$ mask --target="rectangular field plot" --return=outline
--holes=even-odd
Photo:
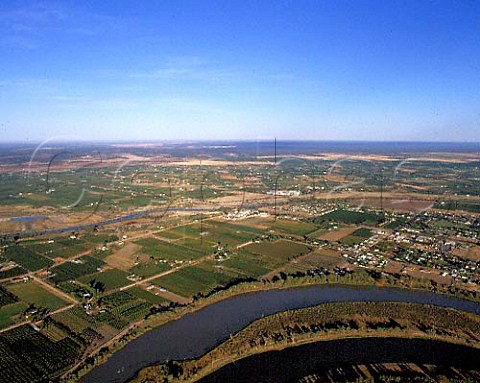
[[[114,314],[109,310],[102,311],[96,314],[88,315],[85,310],[78,306],[76,306],[67,312],[70,314],[68,317],[58,315],[58,320],[67,325],[72,321],[72,323],[76,323],[80,328],[81,323],[89,323],[81,332],[88,331],[88,328],[97,329],[103,326],[107,325],[114,328],[116,330],[121,330],[128,325],[129,322],[126,319]],[[79,321],[73,322],[72,316],[79,318],[82,322]]]
[[[30,280],[29,282],[25,283],[21,282],[9,285],[7,288],[23,302],[30,304],[34,304],[38,307],[46,307],[52,310],[57,309],[66,305],[66,302],[62,299],[54,295],[45,289],[40,285],[34,281]]]
[[[144,278],[147,278],[163,272],[171,269],[171,267],[166,263],[161,262],[157,260],[149,260],[148,262],[137,265],[129,269],[129,273],[137,275]]]
[[[121,287],[126,285],[131,282],[127,279],[128,273],[117,269],[110,269],[100,272],[99,272],[82,277],[78,279],[81,283],[89,284],[93,280],[100,282],[104,284],[105,291],[107,291]]]
[[[168,230],[164,230],[156,232],[154,234],[159,237],[163,237],[164,238],[173,240],[178,239],[185,237],[185,235],[181,232],[180,232],[176,229],[172,229]]]
[[[14,303],[18,301],[18,297],[17,297],[11,292],[4,287],[0,285],[0,308],[7,305]]]
[[[147,238],[142,240],[136,241],[136,244],[143,246],[142,252],[151,256],[155,258],[170,261],[185,261],[194,260],[204,255],[205,254],[201,251],[167,242],[158,239],[152,238]]]
[[[10,278],[21,275],[27,273],[26,269],[20,266],[16,266],[10,267],[10,266],[4,268],[0,270],[0,279],[5,279]]]
[[[38,382],[48,381],[56,376],[67,367],[74,363],[82,350],[76,343],[69,338],[65,338],[57,342],[53,341],[48,337],[34,330],[29,325],[25,325],[0,334],[0,381],[13,383]]]
[[[237,246],[243,243],[245,243],[259,236],[259,234],[235,228],[235,227],[225,223],[218,223],[214,225],[210,224],[203,224],[203,238],[214,243],[220,242],[224,244],[227,243],[233,246]]]
[[[23,246],[17,245],[13,245],[8,247],[5,253],[5,256],[19,265],[30,271],[36,271],[41,269],[46,268],[54,264],[53,261],[43,256],[38,254],[31,250]]]
[[[0,308],[0,329],[5,328],[17,322],[15,319],[16,316],[21,316],[28,306],[25,302],[18,302],[11,304],[7,305]],[[20,321],[21,321],[21,318],[16,318]]]
[[[94,247],[91,243],[78,239],[73,239],[63,237],[52,240],[54,242],[36,241],[27,241],[22,243],[23,246],[39,255],[52,259],[59,258],[70,258],[76,255],[91,249]]]
[[[92,273],[96,272],[98,268],[103,266],[104,262],[95,258],[88,256],[83,256],[74,261],[69,261],[57,266],[50,269],[51,275],[52,273],[51,279],[56,283],[64,281],[73,280]]]
[[[303,236],[315,231],[317,228],[317,226],[313,224],[298,221],[290,220],[277,220],[268,226],[272,230],[283,232],[281,233]]]
[[[54,320],[60,322],[68,327],[76,333],[80,334],[84,330],[88,328],[92,324],[81,315],[80,316],[78,310],[81,310],[83,315],[83,312],[84,311],[77,307],[54,315],[53,316]]]
[[[162,297],[156,295],[140,287],[136,286],[127,290],[129,294],[133,295],[150,303],[156,305],[169,302],[168,300]]]
[[[263,258],[267,267],[274,269],[290,261],[295,258],[309,253],[311,250],[307,245],[286,240],[279,240],[274,242],[265,241],[267,242],[254,243],[244,247],[244,250],[257,255]]]
[[[232,277],[220,271],[206,270],[205,268],[194,266],[181,269],[174,273],[172,273],[154,280],[152,283],[157,286],[165,288],[184,297],[191,297],[199,292],[204,293],[210,292],[214,287],[228,283],[232,278]]]
[[[250,277],[257,278],[268,273],[272,269],[269,262],[263,257],[256,254],[249,253],[246,251],[240,251],[238,254],[234,255],[220,264],[226,268],[234,270],[242,275],[246,277]]]
[[[289,263],[285,270],[285,271],[290,272],[295,272],[297,271],[306,272],[309,270],[313,270],[321,267],[331,269],[345,261],[339,252],[335,250],[325,249],[320,249],[313,252],[308,255],[293,261]]]
[[[370,225],[374,226],[380,224],[384,219],[383,215],[378,214],[371,212],[366,212],[354,211],[342,209],[339,209],[334,211],[315,218],[315,222],[328,222],[326,221],[343,222],[349,224],[361,224]]]
[[[210,220],[207,222],[213,226],[217,226],[219,225],[224,227],[231,231],[238,231],[252,234],[255,236],[263,234],[265,232],[264,228],[254,227],[256,226],[250,226],[243,224],[234,223],[230,222],[213,220]]]
[[[171,239],[176,239],[185,237],[198,238],[201,234],[202,229],[200,224],[192,224],[188,225],[185,225],[177,227],[164,231],[159,232],[157,233],[159,236]]]
[[[117,318],[121,318],[130,322],[134,322],[139,320],[143,318],[150,310],[151,304],[142,300],[136,300],[136,301],[123,305],[112,310],[113,316]]]
[[[205,255],[211,253],[215,250],[215,244],[211,242],[204,239],[203,237],[197,238],[184,237],[175,241],[175,244],[181,246],[196,250],[196,251],[200,251]]]
[[[364,241],[369,238],[372,234],[372,233],[369,229],[363,228],[361,228],[356,230],[351,234],[341,239],[340,242],[343,244],[350,246],[358,244]]]
[[[134,266],[137,261],[140,260],[140,251],[143,247],[134,243],[127,243],[122,247],[114,252],[110,255],[105,258],[104,261],[111,266],[125,271]]]

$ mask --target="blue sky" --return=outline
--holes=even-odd
[[[264,139],[383,140],[480,141],[480,1],[361,1],[247,1],[190,1],[172,0],[150,1],[1,1],[0,5],[0,135],[2,141],[38,141],[57,136],[81,140]]]

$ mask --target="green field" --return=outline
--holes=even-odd
[[[53,317],[57,321],[64,324],[76,333],[80,333],[91,325],[91,323],[78,313],[79,308],[75,307],[75,308],[55,314]]]
[[[0,381],[12,383],[39,382],[50,381],[49,377],[55,377],[68,366],[74,363],[82,350],[79,345],[69,338],[54,342],[46,336],[34,330],[27,324],[4,333],[0,334]]]
[[[310,252],[310,248],[303,244],[285,240],[277,240],[279,241],[271,242],[267,241],[258,243],[254,243],[244,247],[243,249],[262,258],[268,268],[272,270],[288,262],[296,257],[304,255]]]
[[[215,287],[219,285],[223,285],[229,282],[232,278],[228,275],[219,271],[207,270],[204,268],[196,266],[192,266],[181,269],[174,273],[155,279],[152,283],[159,287],[163,287],[173,292],[186,297],[191,297],[197,293],[207,293]]]
[[[340,243],[345,245],[350,246],[356,245],[364,241],[372,236],[372,231],[366,228],[360,228],[349,235],[345,237],[340,240]]]
[[[375,226],[382,222],[384,219],[383,215],[378,214],[370,212],[352,211],[343,209],[339,209],[324,215],[315,218],[315,222],[319,222],[320,223],[330,221],[341,222],[349,224],[362,224]]]
[[[129,269],[130,272],[144,278],[150,277],[152,276],[171,269],[171,267],[166,263],[162,263],[157,260],[151,260],[146,263],[142,263],[133,267]]]
[[[170,302],[168,300],[162,297],[156,295],[146,290],[141,288],[141,287],[136,286],[127,290],[129,294],[133,295],[150,303],[156,305],[157,305]]]
[[[263,257],[259,257],[258,255],[250,253],[246,251],[241,251],[234,255],[220,264],[226,268],[231,269],[247,277],[257,278],[261,276],[266,274],[273,269],[268,261]]]
[[[269,225],[269,228],[278,231],[282,232],[285,234],[301,235],[302,236],[312,232],[316,230],[317,226],[313,224],[298,221],[288,220],[276,220],[273,224]]]
[[[103,283],[105,287],[105,291],[107,291],[121,287],[131,283],[127,278],[128,273],[117,269],[110,269],[105,271],[99,272],[82,277],[78,279],[81,282],[88,285],[92,280]]]
[[[24,274],[26,274],[28,271],[24,268],[20,266],[14,266],[16,267],[9,268],[0,272],[0,279],[5,279],[10,278]]]
[[[4,287],[0,285],[0,308],[7,305],[14,303],[18,301],[18,297]]]
[[[152,238],[147,238],[134,242],[137,244],[143,246],[142,252],[151,256],[158,259],[162,259],[170,261],[178,260],[183,261],[193,260],[199,258],[204,255],[204,252],[171,243],[166,242],[158,239]]]
[[[30,271],[36,271],[40,269],[46,268],[54,264],[53,261],[43,256],[38,254],[31,250],[23,246],[17,245],[13,245],[8,247],[4,255],[9,259],[22,266],[26,269]]]
[[[94,247],[91,243],[78,239],[72,239],[65,237],[55,238],[54,243],[47,243],[44,241],[27,241],[22,243],[22,245],[39,255],[53,259],[58,257],[63,258],[69,258],[93,248]]]
[[[0,308],[0,329],[7,327],[15,323],[11,318],[16,315],[22,314],[26,310],[28,306],[25,302],[17,302]]]
[[[43,288],[35,282],[30,280],[29,282],[25,283],[21,282],[13,284],[7,286],[8,290],[14,294],[23,302],[29,304],[33,303],[38,307],[46,307],[52,310],[57,309],[66,305],[66,302],[62,299],[52,294]]]
[[[66,262],[56,267],[52,267],[50,270],[53,275],[51,278],[55,283],[76,279],[89,274],[95,273],[99,267],[102,267],[105,263],[102,261],[92,257],[88,256],[85,256],[78,258],[78,263],[72,262]]]

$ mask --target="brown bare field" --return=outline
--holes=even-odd
[[[288,158],[298,158],[308,160],[340,160],[344,159],[353,160],[378,161],[402,161],[406,159],[395,155],[365,154],[354,155],[342,153],[326,153],[322,154],[320,153],[316,155],[289,155]],[[468,153],[454,153],[442,152],[440,153],[433,152],[429,153],[421,153],[408,159],[409,162],[420,161],[431,161],[449,163],[465,163],[478,160],[476,154]],[[258,156],[259,159],[269,159],[273,156]]]
[[[354,232],[356,230],[360,228],[360,226],[349,226],[351,227],[346,227],[331,231],[319,236],[318,239],[330,241],[338,241]]]
[[[438,270],[433,269],[425,267],[421,267],[414,265],[409,264],[407,265],[397,261],[389,260],[386,266],[385,271],[389,273],[393,273],[406,274],[413,277],[421,279],[428,279],[436,281],[438,283],[447,285],[452,282],[452,277],[448,275],[443,277]]]
[[[393,199],[387,199],[383,198],[383,207],[386,209],[402,212],[414,212],[426,210],[432,207],[434,203],[433,201],[416,200],[412,199],[405,198]],[[380,198],[376,199],[367,199],[364,201],[364,205],[374,207],[381,207],[382,205]]]
[[[219,204],[223,206],[231,206],[239,208],[241,207],[242,202],[247,203],[259,202],[259,201],[271,199],[271,197],[264,194],[248,192],[244,193],[240,191],[234,194],[234,195],[218,197],[218,198],[207,200],[208,204]]]
[[[468,247],[457,248],[453,250],[453,255],[457,256],[458,257],[471,260],[475,262],[479,262],[480,260],[480,246],[474,245],[473,244]]]
[[[134,243],[130,242],[131,243],[126,244],[120,249],[113,254],[105,258],[105,262],[109,265],[115,268],[126,271],[135,265],[136,260],[138,253],[143,247]]]
[[[197,158],[191,158],[193,159],[188,159],[181,161],[174,161],[168,164],[174,166],[201,166],[199,165],[206,166],[218,166],[235,165],[239,166],[248,165],[255,165],[268,164],[271,162],[265,161],[238,161],[216,160],[201,160]]]

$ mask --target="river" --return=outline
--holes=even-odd
[[[296,309],[331,302],[360,301],[385,301],[430,304],[480,314],[480,304],[434,293],[425,291],[375,287],[317,286],[268,290],[240,295],[215,303],[195,312],[187,314],[177,320],[168,323],[144,334],[126,345],[103,364],[95,368],[80,381],[84,383],[121,383],[129,381],[140,369],[153,364],[157,364],[170,360],[178,360],[198,357],[227,339],[229,335],[237,332],[253,321],[267,315],[282,311]]]

